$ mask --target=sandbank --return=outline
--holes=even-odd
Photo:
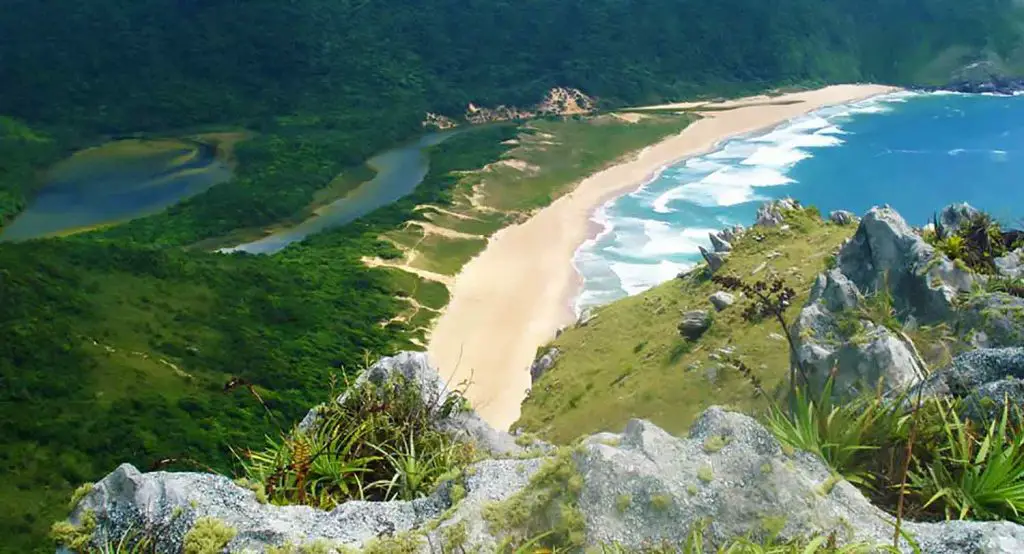
[[[572,192],[560,198],[523,223],[504,228],[491,237],[485,250],[463,268],[454,280],[451,301],[432,330],[427,351],[443,376],[453,383],[468,382],[467,398],[485,420],[497,428],[506,429],[519,418],[520,405],[531,385],[529,369],[538,347],[553,339],[558,329],[576,321],[572,303],[579,291],[580,280],[571,262],[577,248],[595,233],[590,216],[607,201],[636,189],[667,166],[714,149],[717,144],[733,136],[753,133],[826,106],[848,103],[898,90],[891,87],[875,85],[837,85],[815,90],[768,97],[760,96],[720,103],[693,103],[659,106],[686,109],[712,109],[682,132],[643,149],[626,162],[609,167],[580,181]]]

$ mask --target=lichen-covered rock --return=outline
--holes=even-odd
[[[721,311],[734,304],[735,298],[733,294],[723,291],[717,291],[709,297],[709,301],[717,311]]]
[[[338,546],[361,547],[374,540],[420,529],[440,516],[451,504],[451,484],[441,487],[432,496],[412,501],[370,502],[350,501],[329,512],[304,506],[277,506],[258,502],[253,492],[236,485],[226,477],[211,474],[154,472],[142,474],[130,464],[124,464],[93,487],[75,509],[71,518],[72,523],[79,523],[87,512],[92,513],[98,522],[96,544],[115,544],[128,530],[159,529],[155,537],[157,551],[163,553],[181,552],[183,539],[198,519],[208,517],[216,519],[236,531],[228,546],[228,552],[263,552],[268,546],[301,545],[322,542]],[[538,460],[487,460],[474,465],[462,485],[467,507],[506,498],[522,488],[539,465]]]
[[[713,233],[709,233],[710,242],[714,251],[719,253],[732,251],[732,245],[724,238],[719,234]]]
[[[796,209],[800,204],[792,199],[786,198],[766,202],[759,207],[755,219],[755,226],[772,227],[777,227],[783,224],[785,220],[785,212]]]
[[[555,347],[551,347],[542,355],[535,359],[530,368],[531,382],[535,383],[543,374],[554,366],[560,353],[559,349]]]
[[[682,336],[692,339],[699,338],[711,326],[712,318],[710,314],[704,310],[692,310],[684,313],[681,321],[678,326],[678,330]]]
[[[851,225],[858,222],[857,216],[851,212],[844,210],[836,210],[829,213],[829,221],[838,225]]]
[[[997,270],[1001,276],[1012,279],[1024,279],[1024,248],[1019,248],[1007,254],[994,260]]]
[[[728,252],[710,252],[702,246],[699,246],[699,250],[702,256],[707,263],[710,270],[713,273],[717,272],[724,264],[729,254]]]
[[[978,210],[966,203],[955,203],[947,206],[941,211],[938,218],[939,222],[947,232],[955,232],[963,223],[980,214]]]
[[[509,530],[495,524],[493,513],[543,484],[532,480],[553,464],[569,464],[570,484],[578,494],[577,508],[585,546],[618,544],[634,550],[666,540],[679,545],[697,523],[710,520],[705,539],[715,546],[737,537],[775,533],[782,539],[835,533],[838,542],[866,541],[884,544],[891,542],[892,517],[871,505],[855,487],[835,477],[820,459],[802,452],[786,452],[772,434],[750,417],[713,407],[705,411],[685,438],[674,437],[647,421],[631,420],[623,434],[602,433],[585,440],[578,448],[525,459],[484,460],[471,466],[461,477],[442,485],[428,497],[408,502],[348,502],[329,512],[301,506],[277,506],[258,503],[254,493],[221,476],[195,473],[141,473],[126,463],[95,485],[74,510],[70,521],[78,524],[89,512],[97,523],[94,539],[98,544],[118,540],[126,530],[159,529],[154,538],[157,553],[179,553],[186,535],[199,518],[213,518],[235,531],[226,552],[265,552],[270,546],[324,544],[355,549],[399,537],[419,554],[442,551],[495,552]],[[1024,544],[1024,528],[1010,523],[953,522],[935,523],[904,522],[904,529],[920,546],[923,554],[1020,552]],[[558,517],[559,505],[530,516],[537,518]]]
[[[383,358],[362,373],[352,384],[353,390],[368,382],[379,385],[399,376],[419,387],[422,400],[425,406],[435,409],[444,405],[456,391],[452,384],[442,378],[431,363],[425,352],[402,352],[394,356]],[[488,424],[473,410],[462,410],[455,413],[446,413],[437,418],[434,423],[438,429],[446,432],[459,440],[473,443],[483,450],[497,454],[517,454],[523,449],[515,443],[515,439],[505,431],[496,430]],[[299,430],[307,430],[315,427],[319,414],[319,408],[312,408],[299,424]],[[340,403],[346,401],[348,392],[336,399]]]
[[[963,353],[955,357],[949,367],[934,372],[920,385],[925,395],[935,395],[965,397],[973,393],[986,384],[1011,379],[1024,379],[1024,347],[1011,347],[1009,348],[979,349]]]
[[[1000,292],[972,295],[961,311],[962,326],[966,335],[975,346],[985,348],[1007,346],[1015,346],[1024,344],[1024,298]]]
[[[910,228],[898,213],[887,207],[875,207],[864,216],[853,238],[841,248],[838,258],[839,268],[862,294],[870,294],[887,288],[893,297],[898,311],[908,313],[923,323],[949,320],[953,313],[953,306],[957,294],[971,290],[974,279],[969,271],[957,266],[938,253]]]

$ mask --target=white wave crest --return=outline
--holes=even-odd
[[[645,291],[661,283],[671,279],[677,274],[693,265],[662,260],[661,262],[651,264],[614,262],[609,266],[619,279],[622,290],[631,296]]]

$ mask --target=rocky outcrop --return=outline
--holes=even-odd
[[[536,383],[542,375],[554,366],[560,354],[560,350],[555,347],[551,347],[543,354],[535,359],[530,368],[531,382]]]
[[[838,225],[851,225],[856,223],[860,220],[856,215],[851,212],[844,210],[831,211],[829,215],[829,221]]]
[[[720,253],[732,251],[732,245],[719,234],[713,233],[709,233],[710,242],[715,253]]]
[[[975,280],[974,276],[935,251],[890,207],[875,207],[863,217],[853,238],[839,250],[837,267],[819,276],[804,307],[794,323],[793,333],[796,344],[795,360],[815,383],[821,383],[834,371],[837,394],[846,394],[876,386],[880,380],[886,389],[902,389],[915,383],[926,372],[913,345],[900,330],[886,327],[888,321],[870,321],[869,314],[858,309],[867,296],[883,294],[891,298],[895,317],[902,321],[929,323],[954,321],[957,317],[955,303],[958,295],[971,290]],[[973,207],[955,206],[942,211],[943,217],[953,224]]]
[[[421,124],[424,128],[431,128],[441,130],[445,130],[454,128],[458,126],[457,122],[446,116],[439,114],[428,112]]]
[[[698,338],[709,329],[712,323],[712,317],[706,310],[692,310],[684,313],[681,321],[678,326],[678,330],[682,336],[692,339]]]
[[[725,263],[729,255],[729,252],[710,252],[702,246],[699,246],[699,251],[706,262],[710,271],[713,273],[718,271]]]
[[[972,294],[961,309],[961,327],[970,343],[978,347],[1014,346],[1024,344],[1024,298],[1001,292]]]
[[[799,203],[793,199],[785,198],[764,203],[759,208],[756,215],[755,226],[771,227],[777,227],[782,225],[785,220],[785,212],[793,210],[799,207]]]
[[[1024,248],[1019,248],[1007,254],[994,260],[995,267],[1001,276],[1012,279],[1024,279]]]
[[[588,547],[616,544],[634,551],[665,540],[679,545],[697,523],[709,521],[704,538],[712,547],[739,536],[777,535],[781,539],[834,534],[839,544],[857,541],[891,544],[892,517],[876,508],[851,484],[833,476],[823,462],[808,453],[785,451],[774,436],[752,418],[712,406],[696,421],[686,438],[675,438],[648,421],[632,420],[621,435],[605,433],[591,437],[577,448],[527,459],[484,460],[469,467],[461,477],[442,485],[428,497],[408,502],[348,502],[329,512],[301,506],[273,506],[259,503],[253,493],[220,476],[195,473],[142,473],[125,464],[95,485],[76,507],[71,521],[80,523],[88,512],[96,519],[96,540],[116,539],[127,529],[160,530],[154,534],[158,552],[180,552],[184,536],[199,518],[214,517],[237,531],[227,547],[227,552],[264,552],[270,546],[322,544],[326,548],[381,546],[400,538],[406,552],[431,553],[449,551],[455,536],[464,551],[494,552],[507,532],[501,510],[547,485],[535,479],[548,468],[562,468],[556,473],[569,476],[567,489],[576,490],[580,535]],[[925,554],[960,552],[1024,552],[1024,528],[1014,524],[969,522],[924,523],[904,522],[903,528]],[[536,518],[558,517],[566,508],[556,506],[530,514]],[[902,543],[902,551],[911,552],[910,544]]]
[[[596,106],[595,101],[578,89],[565,87],[556,87],[549,90],[542,101],[532,108],[523,108],[500,105],[492,108],[478,106],[472,103],[467,106],[464,117],[471,124],[480,124],[492,122],[533,119],[542,116],[566,116],[592,114]]]
[[[462,401],[451,396],[459,393],[452,384],[442,378],[423,352],[402,352],[395,356],[383,358],[362,373],[354,382],[350,390],[357,389],[367,382],[380,385],[399,375],[418,387],[425,406],[435,410],[451,400]],[[461,410],[453,414],[445,412],[434,421],[438,429],[446,432],[460,440],[473,443],[482,450],[496,454],[518,454],[523,450],[509,433],[492,429],[474,410]],[[299,424],[299,430],[309,430],[316,425],[320,408],[312,408]],[[336,400],[342,404],[347,397],[347,392]]]
[[[951,232],[957,230],[963,223],[980,214],[978,210],[966,203],[955,203],[944,208],[940,213],[938,217],[938,221],[944,229]]]
[[[709,301],[717,311],[721,311],[734,304],[735,298],[733,294],[723,291],[719,291],[709,296]]]

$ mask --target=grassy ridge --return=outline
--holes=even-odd
[[[736,355],[755,370],[769,392],[785,382],[789,366],[788,349],[775,322],[768,320],[752,324],[742,318],[742,301],[716,315],[710,330],[694,343],[681,337],[676,328],[684,311],[701,309],[714,312],[707,298],[720,288],[697,272],[684,279],[672,280],[639,295],[627,298],[597,309],[595,319],[586,326],[570,328],[551,344],[562,352],[555,366],[534,383],[516,424],[547,439],[562,442],[597,431],[620,431],[630,417],[646,418],[672,433],[684,433],[698,414],[712,404],[724,405],[750,414],[768,407],[763,398],[756,396],[748,380],[716,359],[718,349],[733,348]],[[815,276],[822,271],[829,256],[855,228],[836,226],[807,215],[791,222],[792,230],[757,228],[733,244],[734,250],[722,272],[748,277],[764,264],[757,274],[763,276],[772,270],[781,275],[799,293],[787,315],[791,321],[806,298]],[[764,235],[761,241],[753,240],[754,233]]]

